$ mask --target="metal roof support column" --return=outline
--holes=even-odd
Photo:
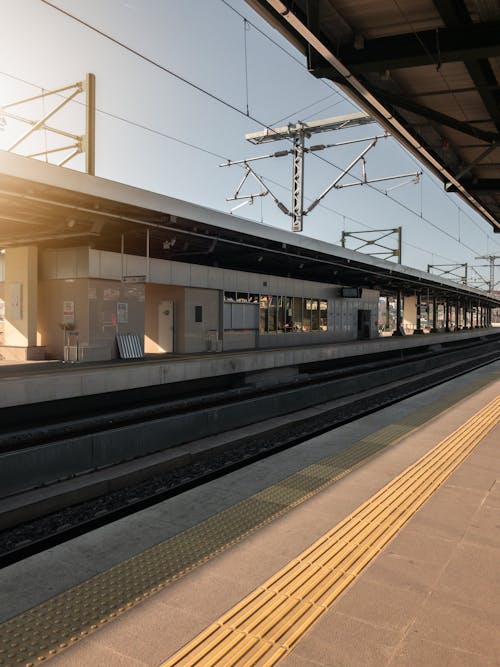
[[[458,331],[460,330],[460,298],[457,294],[456,301],[456,308],[455,306],[456,311],[455,316],[455,330]]]
[[[445,308],[445,332],[450,332],[450,308],[449,299],[445,298],[444,306]]]
[[[389,296],[387,296],[386,299],[386,310],[385,327],[386,331],[388,331],[390,327],[390,313]]]
[[[416,306],[416,327],[413,333],[418,335],[419,334],[425,334],[421,326],[421,314],[422,306],[421,297],[421,293],[417,291],[416,298],[417,299]]]
[[[431,333],[436,333],[438,332],[437,325],[437,308],[438,308],[436,296],[432,296],[432,310],[433,314],[432,321]]]
[[[402,324],[402,292],[398,289],[397,293],[396,304],[396,328],[393,332],[392,336],[404,336],[405,334]]]

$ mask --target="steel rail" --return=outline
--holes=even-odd
[[[394,404],[404,399],[490,363],[500,357],[498,353],[493,356],[489,355],[478,360],[471,360],[440,371],[422,385],[418,376],[402,382],[394,392],[389,392],[383,387],[370,398],[355,399],[348,404],[316,416],[314,428],[308,418],[292,426],[288,425],[283,436],[283,427],[236,441],[222,453],[212,467],[206,463],[202,471],[190,472],[191,464],[172,470],[179,479],[174,484],[150,491],[143,495],[134,491],[132,500],[104,510],[100,507],[94,514],[85,511],[85,518],[69,523],[66,519],[61,526],[41,536],[35,527],[35,537],[24,539],[14,547],[0,551],[0,568],[7,566],[112,522],[158,503],[262,459],[294,446],[310,438]],[[359,452],[359,463],[371,455],[374,449],[368,448]],[[1,534],[5,538],[8,530]]]

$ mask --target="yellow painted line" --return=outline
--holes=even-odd
[[[380,551],[481,441],[500,421],[500,398],[499,396],[414,464],[409,467],[301,554],[230,610],[174,655],[163,663],[161,667],[208,667],[220,665],[227,667],[271,667],[292,649],[316,620],[329,609],[343,590],[352,583],[363,569]]]

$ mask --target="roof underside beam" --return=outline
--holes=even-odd
[[[477,88],[483,103],[494,122],[498,131],[500,131],[500,106],[499,102],[498,91],[492,90],[490,87],[498,84],[496,77],[490,64],[485,56],[478,58],[464,58],[464,63],[472,80]],[[462,29],[469,31],[474,25],[463,0],[434,0],[434,4],[445,24],[450,29]],[[497,32],[497,42],[500,43],[498,36],[499,32]],[[490,25],[486,23],[481,25]]]
[[[441,28],[381,38],[366,40],[362,48],[356,48],[350,45],[342,45],[339,50],[339,58],[355,73],[381,72],[403,68],[430,65],[440,66],[443,62],[470,61],[498,56],[500,55],[500,42],[498,38],[500,31],[500,22],[491,22],[478,24],[459,24],[453,27]]]
[[[458,120],[414,101],[401,94],[391,92],[372,86],[371,89],[381,99],[390,104],[412,112],[442,125],[452,128],[466,134],[482,140],[488,143],[497,143],[500,139],[500,135],[496,133],[483,130],[477,127],[472,123]]]
[[[482,192],[486,193],[491,192],[496,192],[500,191],[500,179],[494,179],[496,178],[489,179],[485,179],[463,180],[462,183],[468,190],[476,192]],[[447,184],[446,188],[449,193],[457,190],[452,184]]]

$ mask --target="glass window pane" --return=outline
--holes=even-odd
[[[276,332],[277,316],[277,296],[269,296],[269,306],[268,310],[269,314],[268,323],[268,330],[271,334]]]
[[[278,307],[277,316],[277,329],[279,333],[283,333],[285,329],[285,314],[286,298],[278,295],[277,300],[277,309]]]
[[[294,331],[293,305],[293,297],[284,297],[285,307],[284,306],[285,312],[285,325],[284,323],[285,332],[290,332]]]
[[[260,307],[259,311],[260,313],[260,323],[259,327],[260,333],[267,333],[268,317],[268,297],[265,295],[260,295]]]
[[[310,331],[311,327],[311,317],[312,299],[304,299],[304,313],[303,320],[302,331]]]
[[[316,331],[320,330],[319,317],[319,302],[316,298],[311,301],[311,330]]]
[[[320,329],[325,332],[328,328],[328,301],[324,300],[320,300]]]
[[[293,297],[293,331],[302,331],[303,320],[302,315],[302,301],[303,301],[301,297]]]

